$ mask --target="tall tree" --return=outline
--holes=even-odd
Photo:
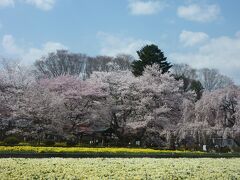
[[[230,138],[234,139],[238,143],[240,143],[240,136],[239,112],[240,88],[235,85],[224,88],[211,91],[205,91],[202,96],[200,100],[195,103],[190,101],[185,101],[183,108],[183,122],[178,129],[180,133],[178,136],[180,141],[181,137],[186,140],[192,137],[196,144],[200,144],[205,143],[212,138]]]
[[[189,79],[192,79],[197,80],[198,76],[197,75],[197,69],[192,68],[192,67],[187,64],[173,64],[173,65],[171,69],[171,73],[175,75],[173,76],[179,77],[183,76]]]
[[[163,52],[157,46],[153,44],[149,45],[147,45],[137,52],[138,56],[139,56],[139,60],[135,61],[133,61],[132,66],[132,71],[135,76],[140,76],[142,75],[145,68],[148,65],[158,64],[160,70],[164,73],[168,72],[169,70],[172,66],[168,61],[167,63],[167,57],[165,57]]]
[[[224,87],[230,86],[234,84],[232,80],[227,76],[220,74],[217,69],[212,69],[204,68],[199,70],[199,79],[203,86],[205,90],[212,91],[217,89],[226,88]]]
[[[47,78],[45,77],[50,78],[67,75],[72,75],[79,76],[83,78],[85,78],[85,68],[88,57],[86,55],[82,54],[68,53],[68,51],[64,50],[58,50],[57,53],[49,53],[47,57],[43,57],[35,62],[36,74],[39,78],[43,78],[41,77]]]
[[[182,114],[181,109],[184,97],[192,96],[191,93],[186,93],[181,90],[182,82],[177,80],[168,73],[162,74],[157,64],[150,66],[146,66],[143,75],[137,78],[130,72],[126,71],[111,72],[107,73],[103,72],[96,72],[94,75],[100,79],[95,82],[102,82],[106,84],[109,100],[110,98],[111,114],[112,114],[111,121],[111,127],[122,143],[136,142],[134,141],[139,139],[147,146],[162,146],[168,143],[169,132],[174,131],[174,127],[179,121]]]
[[[35,62],[35,73],[38,78],[53,78],[61,76],[69,75],[78,76],[84,79],[89,78],[91,74],[95,71],[102,71],[106,72],[118,70],[129,70],[131,67],[131,62],[133,58],[129,55],[123,54],[118,55],[117,57],[103,56],[90,57],[86,55],[82,54],[71,53],[65,50],[59,50],[55,53],[50,53],[45,57],[43,57]]]
[[[201,97],[204,89],[200,81],[195,79],[191,79],[183,75],[179,76],[175,74],[173,74],[175,78],[175,79],[179,81],[179,80],[183,81],[183,87],[182,87],[185,92],[190,91],[194,91],[196,94],[196,100],[199,100]]]

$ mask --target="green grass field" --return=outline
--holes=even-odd
[[[11,179],[88,179],[130,179],[128,180],[137,179],[225,179],[240,179],[240,158],[224,159],[223,158],[217,159],[204,158],[198,159],[183,158],[175,159],[171,159],[137,158],[128,159],[126,158],[91,158],[73,159],[69,158],[65,159],[61,158],[50,158],[46,159],[0,159],[0,180]]]

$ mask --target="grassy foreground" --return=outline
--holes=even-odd
[[[51,158],[47,159],[0,159],[0,180],[11,179],[240,179],[240,158],[224,159],[186,159],[182,158],[178,159],[170,159],[136,158],[132,159],[120,158],[115,159],[113,158],[98,158],[92,159],[88,158],[76,159]]]

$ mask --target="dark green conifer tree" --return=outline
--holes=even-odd
[[[169,70],[172,66],[168,61],[167,63],[167,57],[165,57],[163,52],[158,48],[158,46],[151,44],[152,45],[147,45],[142,48],[141,50],[137,51],[138,57],[139,55],[139,60],[133,61],[132,66],[132,71],[135,76],[140,76],[143,74],[144,68],[148,65],[158,64],[159,66],[159,70],[161,70],[163,74],[164,73],[168,72]]]

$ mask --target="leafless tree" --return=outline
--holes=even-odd
[[[233,85],[233,81],[228,77],[219,73],[217,69],[212,69],[204,68],[197,71],[199,72],[198,75],[199,79],[203,86],[205,90],[211,91],[214,90],[221,88],[227,87],[228,86]]]
[[[60,50],[56,52],[58,53],[49,53],[47,57],[43,57],[35,62],[36,72],[37,76],[40,77],[50,78],[51,77],[57,77],[63,75],[70,75],[85,76],[85,69],[87,58],[87,56],[83,54],[67,53],[69,52],[64,50]]]
[[[179,77],[185,77],[191,79],[197,79],[197,70],[193,68],[186,64],[174,64],[171,69],[171,72],[175,75]]]
[[[56,77],[64,75],[72,75],[81,77],[83,79],[89,78],[91,74],[95,71],[101,71],[106,72],[118,70],[129,70],[131,67],[131,62],[133,58],[129,55],[122,54],[117,56],[118,57],[102,56],[90,57],[83,54],[70,53],[65,50],[58,50],[57,53],[51,53],[47,56],[43,57],[35,62],[36,71],[35,72],[38,78],[49,78]]]

